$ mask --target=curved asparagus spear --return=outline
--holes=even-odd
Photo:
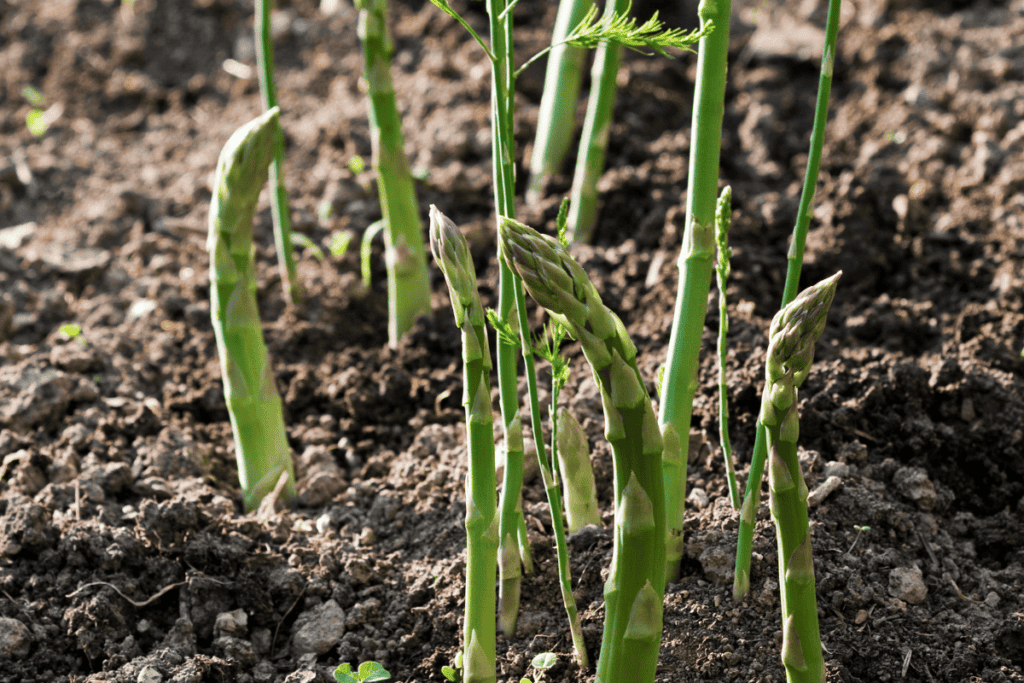
[[[840,272],[805,290],[775,316],[770,329],[766,366],[766,381],[759,420],[767,429],[769,453],[768,457],[770,510],[776,525],[783,628],[782,660],[789,683],[824,683],[824,666],[818,624],[811,540],[808,523],[807,500],[808,490],[802,475],[797,455],[798,424],[797,389],[807,377],[813,359],[814,345],[824,329],[827,313],[835,293]]]
[[[602,683],[622,682],[649,683],[654,679],[662,629],[665,546],[665,504],[661,470],[662,439],[652,405],[636,365],[636,350],[621,320],[603,304],[598,293],[583,270],[559,242],[507,217],[500,220],[499,237],[503,254],[522,279],[527,291],[554,319],[562,323],[580,343],[602,393],[606,422],[606,437],[614,450],[616,525],[611,573],[605,587],[606,618],[596,680]]]
[[[263,338],[256,299],[257,282],[254,259],[253,220],[260,192],[267,179],[279,134],[279,110],[275,107],[239,129],[230,137],[219,157],[211,207],[207,247],[210,254],[211,315],[221,366],[225,398],[231,421],[245,510],[250,511],[258,507],[263,497],[273,489],[283,474],[288,478],[281,498],[288,503],[295,497],[293,462],[284,427],[282,404]]]
[[[430,211],[430,244],[434,257],[448,284],[456,323],[462,331],[464,370],[464,403],[466,407],[469,459],[466,487],[467,572],[464,635],[464,682],[469,683],[494,683],[496,679],[495,654],[496,629],[495,624],[496,605],[495,582],[498,547],[498,520],[495,487],[494,449],[489,381],[491,365],[484,313],[479,297],[475,271],[466,241],[452,221],[431,204]]]

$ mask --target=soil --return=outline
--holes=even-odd
[[[385,280],[378,247],[370,290],[360,287],[357,250],[319,262],[302,250],[298,269],[310,298],[298,308],[285,305],[264,201],[257,216],[261,311],[301,480],[293,509],[243,515],[209,312],[205,238],[213,165],[230,132],[260,112],[248,3],[229,0],[118,3],[113,0],[0,0],[0,654],[0,679],[22,683],[216,681],[308,683],[327,679],[340,662],[380,661],[398,682],[438,681],[459,648],[465,553],[460,342],[440,275],[433,272],[434,308],[397,348],[387,348]],[[846,0],[837,56],[829,127],[803,276],[805,286],[842,268],[841,286],[800,402],[802,455],[810,488],[826,495],[811,508],[821,629],[829,681],[1024,682],[1024,297],[1024,2]],[[813,116],[824,12],[817,2],[775,3],[735,2],[721,176],[734,190],[729,368],[730,424],[741,482],[746,474],[761,389],[767,328],[780,298]],[[682,236],[695,57],[670,60],[627,54],[622,72],[595,245],[576,252],[607,301],[627,322],[650,385],[666,354]],[[680,580],[667,586],[659,682],[783,681],[774,529],[762,502],[748,599],[733,603],[730,583],[738,514],[730,508],[717,433],[717,375],[712,350],[719,317],[713,288],[692,429],[706,441],[691,452],[686,554]],[[287,143],[286,172],[296,229],[320,244],[337,230],[358,236],[380,216],[371,171],[353,173],[347,162],[370,152],[354,9],[344,1],[330,15],[308,0],[283,0],[275,14],[278,77]],[[423,209],[433,202],[468,232],[491,305],[496,283],[488,127],[489,74],[479,49],[455,22],[422,0],[394,2],[395,78],[413,167],[428,172],[416,186]],[[572,660],[543,488],[536,477],[524,489],[537,572],[525,580],[519,629],[498,641],[499,682],[518,681],[537,652],[560,655],[544,681],[591,682]],[[573,378],[561,396],[589,433],[605,525],[571,537],[572,571],[591,659],[597,658],[603,614],[601,588],[611,552],[611,462],[593,382],[573,343]],[[518,81],[516,133],[520,163],[532,142],[544,71],[536,64]],[[523,0],[514,12],[520,61],[543,46],[555,4]],[[538,205],[520,207],[520,218],[548,230],[572,178],[563,174]],[[38,86],[50,111],[49,132],[35,139],[26,128],[25,85]],[[669,24],[694,24],[693,2],[662,9]],[[474,26],[486,30],[482,3],[455,2]],[[72,341],[59,328],[71,322],[83,331]]]

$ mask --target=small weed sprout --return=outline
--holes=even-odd
[[[854,525],[853,528],[857,531],[857,535],[854,540],[847,553],[848,554],[852,552],[856,546],[863,532],[870,531],[871,527],[869,526]]]
[[[391,679],[391,675],[380,663],[373,661],[369,661],[361,663],[356,672],[352,672],[350,665],[346,663],[341,664],[334,672],[334,678],[339,683],[369,683]]]
[[[557,656],[551,652],[545,652],[535,656],[531,662],[531,665],[537,672],[536,678],[532,681],[527,677],[523,677],[519,683],[540,683],[543,677],[545,671],[553,666],[557,663]]]
[[[458,683],[462,681],[463,661],[463,654],[460,650],[456,655],[453,663],[455,667],[449,666],[442,666],[441,672],[444,677],[453,683]]]

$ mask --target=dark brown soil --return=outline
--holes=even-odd
[[[340,661],[380,660],[403,683],[437,681],[459,648],[464,563],[463,495],[464,459],[458,336],[439,275],[434,277],[435,309],[397,349],[386,348],[384,272],[378,257],[370,293],[359,292],[357,256],[299,261],[309,303],[289,310],[282,300],[265,204],[257,215],[262,309],[301,480],[299,505],[281,514],[243,515],[209,312],[205,234],[214,161],[230,132],[259,112],[257,82],[225,71],[225,59],[252,66],[251,4],[233,1],[0,0],[0,577],[0,680],[20,682],[323,681]],[[836,476],[840,486],[811,510],[821,623],[829,681],[1024,682],[1024,361],[1024,2],[847,0],[836,65],[831,116],[803,283],[845,270],[802,402],[802,443],[811,489]],[[741,478],[749,461],[769,322],[779,301],[811,125],[824,11],[811,1],[787,7],[737,1],[721,175],[734,189],[730,414]],[[595,248],[578,251],[608,303],[626,319],[652,382],[668,343],[681,237],[695,58],[686,54],[672,61],[628,55],[622,75]],[[737,515],[729,508],[717,434],[712,305],[693,427],[709,436],[690,467],[689,541],[681,580],[668,588],[659,682],[782,681],[775,540],[765,505],[757,528],[751,597],[734,605],[730,579]],[[345,163],[370,152],[353,8],[325,16],[310,0],[283,1],[278,10],[277,61],[295,229],[320,242],[337,229],[359,236],[380,214],[369,172],[354,176]],[[430,173],[418,186],[421,205],[436,204],[469,232],[489,299],[496,279],[489,176],[488,73],[478,48],[453,21],[422,0],[395,2],[396,79],[413,165]],[[518,681],[535,653],[554,650],[561,658],[546,680],[592,682],[575,664],[557,587],[550,520],[539,480],[525,490],[539,572],[526,579],[519,632],[499,642],[499,681]],[[601,588],[612,546],[608,528],[572,537],[572,568],[591,656],[596,659],[603,615]],[[574,376],[563,395],[591,436],[601,502],[610,521],[611,463],[589,374],[573,344]],[[515,12],[522,57],[542,47],[555,4],[523,0]],[[538,65],[520,79],[517,127],[520,157],[532,140],[544,69]],[[29,83],[63,111],[39,140],[24,128]],[[571,178],[559,176],[542,206],[522,207],[521,217],[548,228]],[[307,645],[309,630],[333,620],[345,630]],[[484,30],[483,4],[458,2],[472,23]],[[83,342],[66,340],[59,327],[80,324]],[[694,21],[673,5],[663,16],[674,24]],[[331,219],[316,217],[321,200],[334,206]]]

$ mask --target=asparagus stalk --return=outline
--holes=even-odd
[[[396,346],[399,340],[413,325],[419,316],[430,312],[430,291],[425,249],[416,194],[404,147],[404,137],[390,70],[393,45],[387,27],[387,0],[358,0],[359,16],[358,33],[363,45],[366,83],[368,87],[372,160],[376,173],[385,230],[389,312],[389,345]]]
[[[798,213],[789,250],[787,274],[782,301],[782,308],[790,303],[796,295],[798,289],[805,243],[823,147],[838,31],[841,0],[830,0],[820,77],[808,160]],[[767,453],[767,432],[759,422],[741,510],[737,540],[737,552],[734,575],[734,599],[741,600],[749,591],[750,566],[754,527],[760,503],[761,484]]]
[[[207,247],[210,254],[211,315],[219,356],[227,406],[232,426],[245,511],[255,510],[265,495],[274,489],[282,475],[288,476],[281,497],[287,503],[295,497],[293,463],[284,425],[282,404],[263,338],[256,299],[257,282],[254,258],[253,221],[260,192],[265,182],[280,134],[278,108],[272,109],[235,131],[226,144],[219,157],[211,206]]]
[[[719,335],[717,344],[719,367],[719,416],[720,438],[726,470],[730,501],[734,509],[739,509],[740,501],[732,455],[728,424],[728,399],[726,365],[727,351],[728,317],[726,294],[726,286],[731,270],[730,262],[731,250],[728,245],[728,232],[731,222],[731,206],[732,190],[728,185],[720,195],[716,213],[716,241],[719,255],[716,276],[719,292]]]
[[[703,28],[712,25],[713,29],[700,40],[698,54],[698,74],[692,123],[693,136],[687,195],[687,221],[678,266],[680,271],[679,284],[661,394],[659,421],[664,430],[670,429],[679,442],[679,457],[665,458],[664,467],[668,528],[666,540],[667,552],[665,575],[667,582],[677,577],[683,552],[683,528],[686,492],[686,459],[694,396],[698,385],[697,374],[704,322],[706,315],[715,244],[714,225],[726,78],[731,0],[702,0],[698,9]]]
[[[521,584],[524,565],[524,556],[529,554],[528,542],[525,538],[525,520],[522,509],[522,495],[524,448],[521,417],[516,411],[505,435],[506,460],[500,504],[498,560],[499,576],[499,596],[498,621],[503,633],[509,638],[514,632],[519,613]],[[524,529],[524,535],[520,537],[520,529]],[[514,460],[514,467],[508,464]]]
[[[571,206],[569,218],[570,233],[574,243],[589,243],[597,217],[597,183],[603,171],[617,88],[616,82],[621,58],[621,46],[616,40],[600,43],[595,54],[591,76],[592,89],[588,99],[588,105],[583,127],[571,194]],[[628,12],[631,0],[606,0],[606,14],[622,15]]]
[[[636,365],[636,350],[619,318],[606,307],[584,271],[557,240],[543,236],[521,223],[508,218],[500,220],[499,235],[504,256],[518,272],[531,296],[580,342],[602,393],[606,422],[606,435],[613,449],[615,468],[616,525],[612,570],[605,586],[606,618],[596,680],[605,683],[625,681],[648,683],[654,679],[661,636],[665,546],[664,490],[661,475],[662,439],[652,405]]]
[[[590,524],[601,526],[601,519],[596,499],[596,488],[587,439],[581,425],[571,413],[564,409],[559,409],[556,424],[558,462],[566,500],[566,512],[569,533],[574,533],[584,526]]]
[[[564,43],[573,28],[579,24],[593,5],[593,0],[561,0],[551,41],[552,47],[548,57],[544,88],[539,109],[537,128],[530,164],[530,179],[527,191],[527,201],[535,201],[540,195],[550,176],[557,172],[570,146],[574,127],[574,117],[586,51]]]
[[[788,683],[824,683],[824,666],[818,624],[811,540],[808,521],[807,500],[808,490],[803,478],[797,455],[798,426],[797,390],[809,374],[815,343],[824,329],[828,310],[835,294],[840,272],[807,289],[776,314],[771,324],[766,364],[766,381],[759,420],[766,428],[768,436],[770,510],[776,525],[783,628],[782,662],[786,670]]]
[[[293,303],[303,297],[302,287],[298,279],[291,234],[292,232],[291,215],[287,192],[284,183],[284,136],[279,132],[275,145],[274,156],[270,164],[268,174],[271,185],[271,212],[280,274],[287,302]],[[264,111],[269,111],[277,106],[274,59],[270,11],[274,0],[256,0],[254,21],[256,54],[261,95]]]
[[[489,381],[491,363],[486,328],[486,320],[477,289],[476,274],[466,241],[454,223],[432,205],[430,209],[430,241],[432,253],[448,284],[456,323],[462,331],[464,371],[464,402],[466,412],[469,459],[466,487],[467,572],[464,634],[465,664],[463,680],[467,683],[494,683],[496,679],[495,650],[496,635],[495,620],[496,599],[494,587],[498,548],[498,518],[495,492],[494,449]]]

